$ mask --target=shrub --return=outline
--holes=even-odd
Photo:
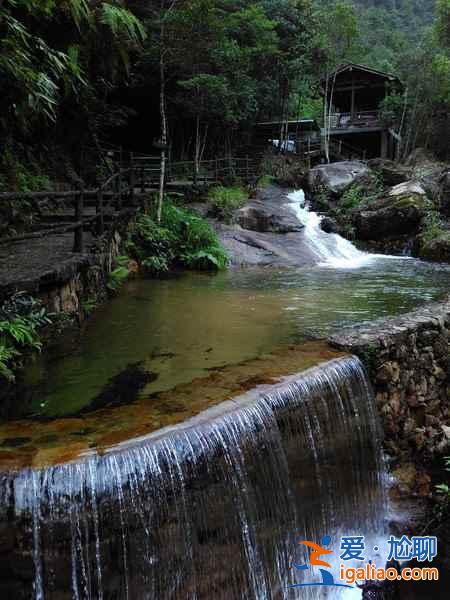
[[[138,218],[127,245],[127,249],[150,273],[159,274],[168,271],[172,266],[179,265],[187,268],[204,270],[209,269],[223,269],[227,266],[228,258],[213,229],[205,219],[186,209],[166,201],[163,208],[161,224],[157,224],[153,214],[141,214]]]
[[[340,201],[339,206],[344,209],[350,210],[354,208],[358,207],[365,198],[364,190],[362,186],[357,184],[354,184],[344,192]]]
[[[129,264],[129,256],[118,256],[115,260],[115,268],[110,272],[107,284],[107,288],[112,292],[117,292],[123,284],[127,279],[129,275],[128,262]]]
[[[238,186],[230,187],[217,186],[210,189],[208,193],[208,199],[211,203],[214,214],[219,218],[228,221],[230,220],[234,211],[242,207],[248,199],[248,195],[244,189]]]
[[[10,381],[15,379],[14,371],[20,364],[20,358],[25,350],[42,350],[42,343],[39,329],[52,322],[41,302],[22,292],[15,295],[0,307],[0,375]]]

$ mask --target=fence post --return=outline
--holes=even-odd
[[[135,183],[135,177],[134,166],[133,153],[131,153],[130,156],[130,171],[129,176],[130,198],[130,204],[133,205],[134,203],[134,197],[135,189],[134,191]]]
[[[104,234],[104,225],[103,202],[103,192],[102,188],[99,188],[97,194],[96,205],[97,223],[97,227],[96,227],[98,236]]]
[[[121,211],[122,207],[122,169],[121,169],[118,176],[117,181],[117,193],[118,197],[117,208],[119,212]]]
[[[216,156],[215,160],[214,169],[214,174],[215,182],[218,182],[219,178],[219,170],[218,163],[218,159]]]
[[[145,180],[144,165],[144,161],[142,161],[141,172],[141,193],[145,193]]]
[[[249,173],[249,158],[247,154],[246,156],[246,176],[247,182],[248,182],[250,178]]]
[[[74,234],[74,242],[73,251],[78,253],[82,253],[84,249],[83,244],[83,225],[84,201],[84,190],[79,191],[75,198],[75,222],[78,224],[75,229]]]

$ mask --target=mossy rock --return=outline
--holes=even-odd
[[[423,259],[432,261],[443,262],[450,262],[450,231],[444,231],[433,239],[429,240],[424,239],[421,235],[419,239],[418,250],[418,256]]]
[[[355,212],[353,220],[357,237],[363,240],[377,240],[390,239],[407,234],[415,235],[419,232],[422,221],[429,207],[429,201],[425,195],[414,193],[407,193],[403,195],[389,195],[365,205]]]

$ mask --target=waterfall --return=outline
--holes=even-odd
[[[323,231],[320,226],[322,217],[308,208],[303,190],[298,190],[288,195],[289,205],[296,215],[299,220],[304,226],[304,234],[308,241],[310,247],[315,253],[320,261],[318,266],[353,269],[373,264],[376,260],[398,258],[398,257],[367,253],[359,250],[349,241],[337,234],[329,234]]]
[[[215,407],[180,425],[118,447],[102,455],[95,454],[71,463],[41,469],[3,473],[0,477],[1,523],[11,542],[6,556],[0,543],[3,590],[11,586],[10,597],[45,599],[73,598],[81,599],[228,599],[308,598],[340,597],[340,591],[325,592],[316,588],[290,589],[298,577],[291,563],[300,561],[298,540],[307,539],[319,542],[323,535],[380,535],[383,529],[384,503],[380,432],[372,393],[364,370],[357,357],[338,358],[322,365]],[[337,558],[331,563],[337,576]]]

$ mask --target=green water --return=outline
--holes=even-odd
[[[175,280],[137,280],[129,282],[115,299],[97,311],[77,338],[61,344],[52,354],[40,357],[27,374],[28,413],[49,416],[73,414],[89,405],[111,379],[132,364],[141,363],[142,368],[154,374],[155,380],[145,386],[144,394],[172,388],[176,384],[188,382],[214,368],[261,356],[279,347],[314,337],[324,337],[337,328],[407,311],[425,302],[443,297],[450,288],[450,268],[416,261],[379,259],[374,265],[356,270],[335,270],[323,268],[281,270],[250,269],[216,274],[186,274]]]

